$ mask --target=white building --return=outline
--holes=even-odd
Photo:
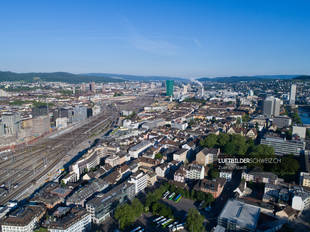
[[[204,179],[204,174],[205,170],[204,166],[197,164],[190,164],[186,169],[186,179],[195,180]]]
[[[226,170],[228,171],[224,170],[222,171],[220,171],[219,176],[220,178],[224,178],[228,181],[230,181],[232,178],[232,171]]]
[[[61,217],[56,219],[56,220],[49,223],[48,227],[48,231],[51,232],[81,232],[90,231],[91,223],[92,223],[91,218],[91,214],[88,213],[85,209],[79,208],[72,208],[70,212],[65,215]],[[66,209],[68,207],[58,207]]]
[[[306,137],[306,129],[307,129],[306,127],[298,126],[293,126],[293,129],[292,134],[294,135],[298,135],[300,138],[305,139]]]
[[[296,94],[296,84],[292,84],[291,86],[290,95],[290,102],[289,100],[290,105],[294,105],[295,104]]]
[[[305,191],[302,188],[293,192],[294,195],[292,199],[292,208],[299,211],[304,211],[302,210],[310,208],[310,193]]]
[[[275,116],[279,116],[281,104],[281,100],[272,96],[268,96],[264,101],[264,104],[263,109],[264,115],[269,116],[267,117]]]
[[[147,187],[148,179],[148,175],[145,173],[141,171],[139,171],[131,175],[131,179],[127,182],[134,184],[135,188],[135,194],[137,194],[142,191]]]

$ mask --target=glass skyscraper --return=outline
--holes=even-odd
[[[166,80],[166,96],[173,96],[173,92],[174,82],[173,80]]]

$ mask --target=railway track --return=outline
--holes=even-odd
[[[36,181],[44,176],[58,164],[60,163],[70,149],[83,142],[88,140],[91,135],[102,132],[104,130],[109,130],[113,126],[119,117],[119,109],[115,106],[110,108],[108,113],[104,112],[96,116],[84,123],[79,127],[75,128],[71,131],[61,134],[54,138],[43,138],[30,147],[26,147],[24,150],[20,149],[14,154],[15,160],[15,164],[10,160],[0,163],[0,171],[4,169],[6,170],[19,168],[14,174],[4,178],[0,176],[0,184],[4,182],[13,182],[19,184],[16,188],[9,192],[7,197],[0,199],[0,204],[4,204],[13,199],[19,196],[27,190]],[[130,106],[130,109],[136,110],[142,107],[146,104],[149,104],[149,98],[146,102],[139,99],[138,104]],[[44,163],[42,159],[47,159],[48,162]]]
[[[38,155],[43,152],[43,148],[33,151],[30,155],[29,153],[25,156],[21,156],[18,158],[19,162],[22,161],[23,163],[18,170],[14,175],[10,175],[1,180],[1,182],[12,182],[20,184],[8,194],[8,196],[0,200],[0,204],[4,204],[10,200],[14,198],[25,191],[26,189],[30,187],[34,180],[38,180],[46,174],[53,168],[63,159],[66,154],[66,152],[72,148],[72,145],[81,143],[88,139],[90,133],[93,133],[98,130],[98,128],[102,129],[103,124],[111,125],[112,116],[107,117],[107,115],[103,115],[107,120],[102,121],[102,118],[97,118],[87,125],[80,128],[76,129],[69,134],[72,138],[68,140],[68,134],[62,135],[56,139],[50,139],[43,143],[52,148],[45,151],[42,156]],[[42,158],[47,157],[51,162],[48,162],[45,168]],[[84,133],[90,129],[89,128],[93,129],[88,133]],[[8,170],[13,167],[11,166],[4,170]]]

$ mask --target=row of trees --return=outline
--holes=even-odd
[[[224,153],[232,155],[241,156],[245,155],[251,152],[251,150],[255,147],[254,142],[253,140],[240,135],[231,135],[224,133],[220,133],[219,135],[211,134],[209,135],[204,139],[200,141],[200,145],[203,147],[216,148],[220,148]]]

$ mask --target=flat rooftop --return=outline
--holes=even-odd
[[[226,204],[223,210],[220,215],[220,218],[224,218],[230,221],[235,221],[237,225],[238,224],[240,225],[244,225],[245,227],[256,228],[257,223],[260,215],[260,208],[251,205],[235,200],[229,200]]]

